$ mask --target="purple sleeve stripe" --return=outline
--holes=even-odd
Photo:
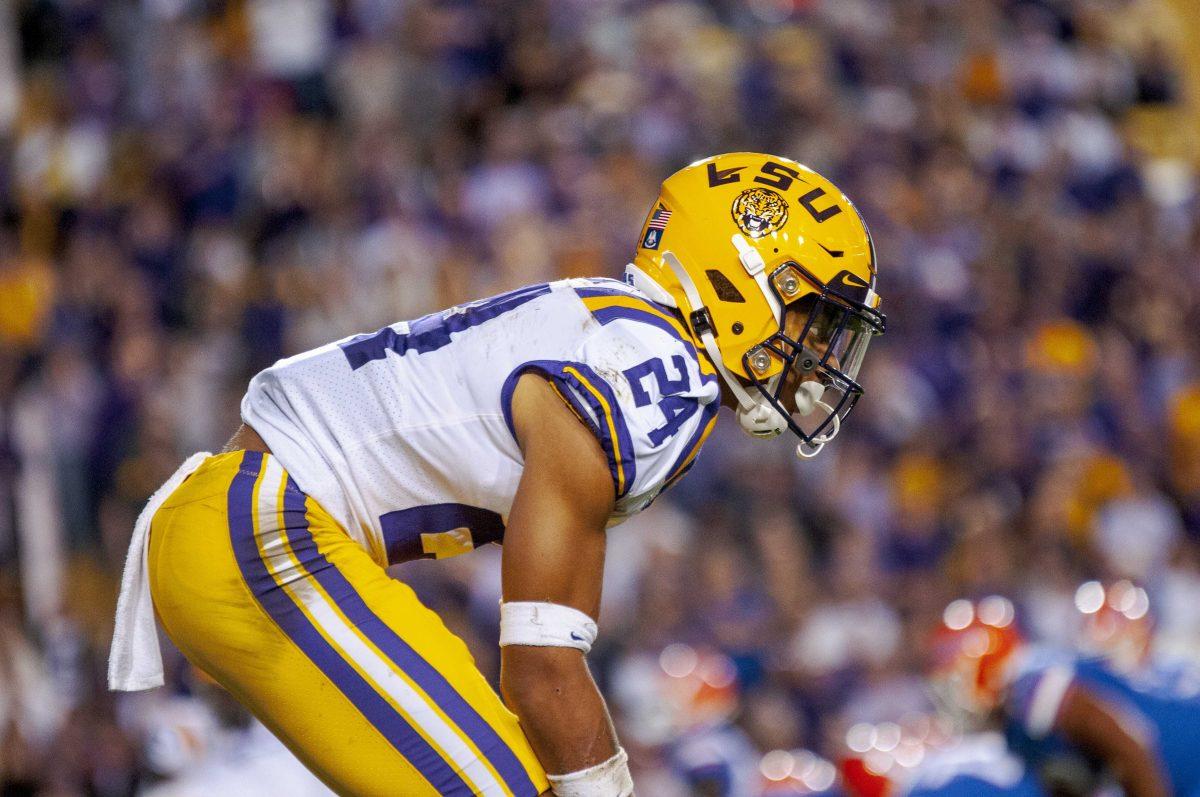
[[[565,364],[557,361],[529,361],[515,368],[506,379],[501,390],[501,407],[505,423],[511,435],[516,439],[516,435],[512,412],[512,400],[519,377],[528,372],[535,372],[550,380],[561,388],[562,371],[561,366]],[[598,433],[595,422],[589,411],[572,392],[559,389],[558,394],[569,403],[572,409],[589,427],[594,434]]]
[[[608,384],[586,364],[574,362],[542,360],[527,362],[517,367],[505,381],[501,394],[501,404],[506,424],[515,438],[511,406],[512,396],[519,378],[525,372],[534,371],[551,380],[559,389],[559,393],[585,422],[601,444],[607,458],[617,500],[628,494],[636,479],[636,460],[631,436],[616,398]]]
[[[254,534],[253,519],[256,509],[253,503],[253,490],[263,464],[262,452],[246,451],[228,493],[228,514],[232,544],[242,575],[258,602],[281,629],[404,758],[440,793],[469,796],[473,791],[449,763],[326,641],[284,590],[279,589],[259,554]],[[288,524],[306,522],[303,508],[297,516],[295,506],[288,506],[285,498],[285,514]]]
[[[569,385],[577,391],[578,395],[583,396],[591,407],[600,427],[600,441],[609,459],[610,471],[614,472],[614,481],[617,486],[616,496],[618,500],[628,494],[636,477],[636,459],[634,455],[632,440],[616,397],[608,383],[589,367],[581,363],[564,365]]]

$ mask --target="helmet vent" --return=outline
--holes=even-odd
[[[715,269],[708,269],[705,273],[713,287],[718,298],[722,301],[734,303],[745,303],[745,298],[733,283],[721,272]]]

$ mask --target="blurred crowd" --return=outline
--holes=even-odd
[[[1200,215],[1197,198],[1197,21],[1169,0],[723,0],[660,2],[594,0],[18,0],[0,9],[0,794],[64,795],[226,793],[253,779],[194,775],[214,755],[249,770],[287,756],[175,654],[164,691],[116,698],[102,678],[120,567],[139,506],[188,453],[219,448],[238,425],[238,403],[249,377],[278,358],[342,336],[540,280],[621,274],[661,179],[700,156],[739,149],[791,156],[832,177],[858,205],[875,235],[888,332],[867,355],[864,399],[842,435],[815,461],[796,462],[790,444],[763,445],[723,422],[690,475],[642,515],[611,531],[600,647],[591,655],[646,795],[686,794],[670,746],[692,720],[667,695],[670,680],[714,656],[720,717],[732,719],[730,744],[770,778],[782,750],[833,756],[848,727],[928,711],[922,669],[927,635],[949,599],[1003,593],[1017,602],[1035,638],[1065,641],[1072,631],[1076,585],[1089,578],[1131,578],[1148,589],[1163,655],[1200,657]],[[470,644],[485,673],[496,675],[497,550],[396,569]]]

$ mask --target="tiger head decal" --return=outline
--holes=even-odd
[[[755,187],[742,191],[735,199],[731,209],[733,219],[744,234],[753,239],[760,238],[779,229],[788,221],[788,203],[780,194],[768,189]]]

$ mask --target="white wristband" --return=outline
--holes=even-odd
[[[542,602],[507,602],[501,604],[500,633],[500,646],[517,645],[576,648],[587,654],[596,638],[598,631],[596,623],[586,614],[573,608],[557,604]]]
[[[553,791],[557,797],[631,797],[633,793],[633,781],[628,765],[628,757],[625,751],[619,748],[616,754],[604,762],[582,770],[561,775],[547,775]]]

